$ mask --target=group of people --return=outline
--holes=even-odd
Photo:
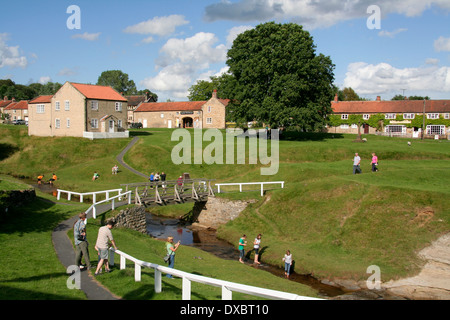
[[[152,172],[149,177],[149,181],[151,182],[166,181],[166,174],[163,172],[161,172],[161,175],[159,172],[153,173],[155,172]]]
[[[285,265],[284,268],[285,273],[284,274],[287,279],[289,279],[291,272],[293,262],[292,255],[288,249],[282,259]],[[258,234],[253,242],[254,258],[254,264],[260,265],[259,259],[259,255],[261,244],[261,239],[262,235]],[[239,239],[238,248],[240,253],[239,258],[239,263],[244,263],[245,252],[245,248],[247,244],[246,237],[244,233],[243,236]]]
[[[48,182],[49,182],[50,185],[53,185],[54,181],[58,180],[57,179],[57,177],[55,173],[52,174],[52,178],[50,178]],[[38,185],[41,185],[44,178],[44,174],[40,174],[42,175],[38,175],[37,180]]]
[[[88,270],[92,268],[90,261],[89,246],[86,235],[86,212],[79,213],[79,218],[74,225],[74,238],[76,255],[75,256],[75,264],[82,270]],[[110,220],[105,225],[99,228],[97,239],[96,243],[94,247],[98,254],[98,264],[94,275],[97,276],[102,272],[102,267],[105,266],[105,271],[106,273],[110,272],[108,260],[109,256],[109,244],[110,242],[116,251],[117,247],[111,231],[114,225],[114,221]],[[85,265],[81,264],[83,256],[85,261]]]
[[[361,166],[360,168],[361,159],[358,153],[355,153],[355,155],[353,161],[353,174],[360,173],[362,173]],[[372,167],[372,172],[377,172],[378,170],[378,156],[374,153],[372,153],[371,165]]]

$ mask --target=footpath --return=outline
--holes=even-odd
[[[52,240],[57,256],[66,269],[75,263],[75,253],[72,242],[69,238],[67,234],[73,227],[74,223],[78,220],[78,215],[60,223],[52,232]],[[81,289],[86,295],[89,300],[116,300],[120,299],[100,284],[93,276],[94,269],[91,269],[91,272],[87,271],[81,271]],[[117,157],[118,162],[124,167],[134,173],[141,176],[147,177],[146,175],[137,171],[130,167],[123,161],[123,157],[128,150],[137,142],[138,137],[135,137]],[[97,214],[100,214],[110,210],[111,206],[110,204],[97,205]],[[124,201],[117,204],[119,206],[127,204],[128,202]],[[92,218],[92,213],[88,213],[87,217],[88,220]]]

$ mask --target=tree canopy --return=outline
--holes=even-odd
[[[97,81],[97,85],[109,86],[113,88],[120,93],[125,95],[130,94],[135,94],[137,91],[135,83],[133,80],[129,80],[129,75],[119,70],[110,70],[102,72]]]
[[[234,120],[241,123],[254,120],[264,122],[272,127],[283,126],[296,127],[302,130],[311,131],[319,129],[325,124],[327,114],[331,113],[330,101],[334,98],[334,66],[330,57],[321,54],[317,55],[316,50],[312,36],[299,25],[294,23],[280,24],[268,22],[238,35],[228,53],[228,60],[229,72],[234,78],[235,83],[229,97],[232,101],[230,107]]]

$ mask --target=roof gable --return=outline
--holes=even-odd
[[[126,102],[128,100],[111,87],[107,86],[92,85],[75,83],[70,82],[70,84],[88,99],[99,100],[106,100]]]

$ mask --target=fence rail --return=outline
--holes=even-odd
[[[324,300],[310,297],[300,296],[296,294],[240,284],[236,283],[207,277],[188,273],[183,271],[140,260],[119,250],[115,250],[111,247],[109,261],[110,265],[114,266],[114,254],[118,254],[120,257],[120,269],[122,270],[126,268],[126,261],[129,260],[133,262],[135,270],[134,274],[136,283],[141,281],[141,271],[142,267],[154,269],[154,285],[156,293],[161,293],[162,289],[162,273],[170,274],[170,275],[182,278],[182,300],[191,300],[191,282],[195,282],[222,288],[222,300],[232,300],[232,292],[238,292],[264,298],[278,300]]]
[[[131,195],[132,191],[130,191],[123,193],[119,193],[119,194],[113,197],[105,199],[105,200],[97,202],[91,205],[85,212],[87,215],[92,209],[93,218],[96,219],[96,207],[97,205],[105,203],[111,201],[111,210],[114,210],[115,208],[115,199],[117,199],[120,201],[123,196],[124,196],[127,198],[128,204],[131,204]]]
[[[215,184],[216,187],[217,185],[217,193],[221,193],[220,188],[221,190],[221,186],[239,186],[239,191],[242,192],[242,186],[245,185],[260,185],[261,195],[262,197],[264,193],[264,185],[273,184],[281,184],[281,188],[284,188],[284,181],[278,181],[276,182],[259,182],[239,183],[225,183]]]
[[[71,199],[72,195],[75,195],[80,197],[80,201],[82,204],[83,200],[83,197],[86,196],[92,195],[93,204],[94,203],[96,203],[96,198],[98,194],[106,194],[106,197],[108,200],[110,193],[114,193],[116,192],[120,195],[123,189],[122,188],[118,189],[114,189],[102,191],[90,192],[82,193],[70,191],[65,190],[57,189],[57,200],[60,200],[61,194],[66,193],[67,193],[69,202]]]

